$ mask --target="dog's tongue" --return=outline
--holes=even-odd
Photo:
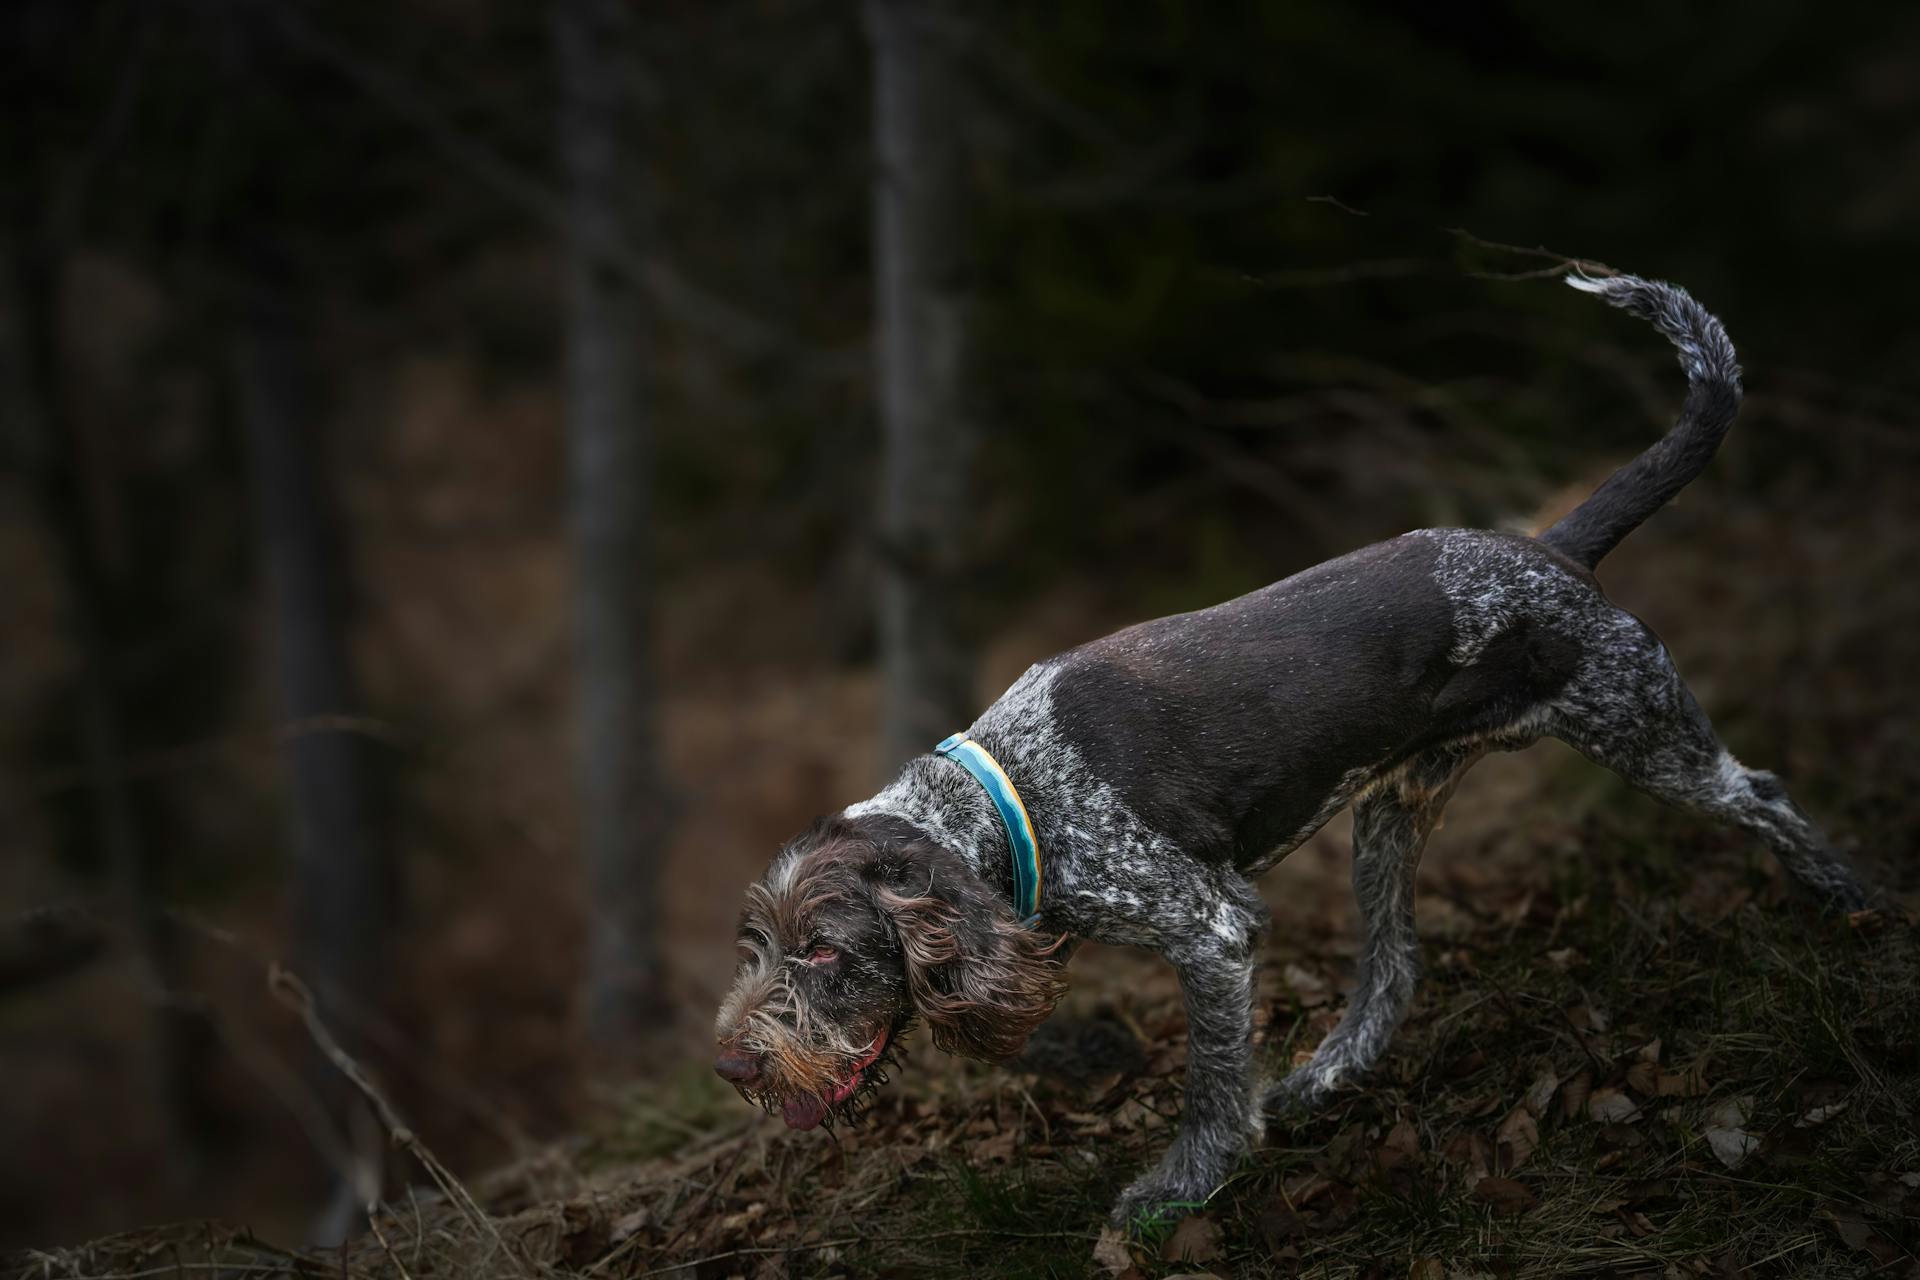
[[[807,1130],[818,1126],[826,1115],[826,1104],[818,1097],[810,1093],[793,1095],[783,1102],[782,1115],[788,1127],[795,1130]]]
[[[875,1038],[869,1049],[844,1078],[834,1085],[827,1098],[811,1093],[802,1093],[791,1096],[782,1103],[782,1115],[788,1127],[795,1130],[807,1130],[818,1126],[825,1118],[829,1107],[843,1102],[855,1092],[863,1071],[877,1061],[887,1041],[887,1035],[883,1032]]]

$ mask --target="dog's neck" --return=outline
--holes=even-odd
[[[1012,894],[1011,849],[1001,816],[983,787],[965,768],[950,759],[930,754],[909,761],[892,783],[872,798],[846,808],[842,816],[850,820],[873,817],[890,817],[906,823],[961,857],[976,875]]]

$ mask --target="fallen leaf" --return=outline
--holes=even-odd
[[[1870,934],[1878,933],[1893,922],[1893,917],[1888,913],[1871,908],[1849,912],[1847,919],[1850,927],[1863,933]]]
[[[1375,1155],[1380,1169],[1384,1172],[1410,1164],[1418,1158],[1419,1150],[1418,1134],[1413,1124],[1405,1118],[1401,1118],[1394,1124]]]
[[[611,1243],[621,1243],[647,1227],[651,1218],[651,1209],[643,1205],[620,1218],[613,1224],[609,1238]]]
[[[1549,961],[1558,969],[1564,973],[1585,963],[1585,957],[1577,949],[1570,947],[1546,952]]]
[[[1012,1159],[1018,1134],[1013,1129],[1004,1129],[973,1145],[971,1154],[975,1160],[1007,1161]]]
[[[1576,1029],[1597,1033],[1606,1031],[1611,1024],[1610,1019],[1604,1010],[1596,1008],[1589,1004],[1580,1004],[1568,1008],[1565,1012],[1567,1019]]]
[[[1660,1070],[1653,1093],[1665,1097],[1697,1097],[1705,1093],[1707,1088],[1704,1072],[1705,1063],[1702,1059],[1679,1071]]]
[[[1594,1120],[1610,1123],[1632,1123],[1639,1118],[1639,1105],[1618,1088],[1605,1087],[1592,1091],[1587,1100],[1587,1112]]]
[[[1489,1205],[1498,1216],[1514,1216],[1524,1212],[1536,1203],[1536,1198],[1528,1188],[1514,1180],[1497,1176],[1489,1176],[1480,1180],[1474,1187],[1474,1195]]]
[[[1863,1249],[1872,1232],[1869,1224],[1855,1214],[1843,1212],[1828,1214],[1838,1236],[1849,1248]]]
[[[1256,1224],[1270,1251],[1278,1253],[1291,1239],[1305,1235],[1308,1230],[1308,1223],[1283,1201],[1276,1197],[1260,1215]]]
[[[1621,1149],[1636,1148],[1644,1144],[1645,1139],[1639,1131],[1628,1124],[1616,1123],[1608,1123],[1600,1127],[1599,1136],[1602,1143],[1612,1148]]]
[[[1093,1260],[1110,1275],[1118,1275],[1134,1265],[1125,1235],[1115,1228],[1109,1227],[1102,1230],[1092,1252]]]
[[[1583,1070],[1567,1082],[1560,1094],[1563,1116],[1569,1119],[1577,1118],[1585,1110],[1591,1091],[1591,1072]]]
[[[1761,1139],[1743,1129],[1752,1108],[1752,1099],[1744,1097],[1724,1100],[1708,1114],[1704,1134],[1714,1155],[1729,1169],[1737,1169],[1761,1144]]]
[[[1498,1167],[1502,1173],[1510,1173],[1525,1163],[1539,1146],[1539,1133],[1533,1114],[1522,1105],[1511,1112],[1496,1130],[1495,1141]]]
[[[1844,1100],[1827,1105],[1815,1107],[1809,1110],[1795,1122],[1795,1126],[1801,1128],[1811,1127],[1821,1124],[1846,1110],[1848,1103]]]
[[[720,1221],[721,1231],[730,1233],[740,1230],[764,1214],[767,1207],[764,1202],[755,1202],[743,1210],[725,1215]]]
[[[1310,1008],[1325,1004],[1330,998],[1329,986],[1323,978],[1295,963],[1287,963],[1283,970],[1283,979],[1303,1008]]]
[[[1308,1206],[1331,1190],[1331,1182],[1317,1173],[1309,1172],[1290,1177],[1283,1183],[1282,1194],[1286,1203],[1296,1210]]]
[[[1448,1162],[1464,1168],[1463,1185],[1471,1189],[1489,1174],[1492,1157],[1492,1153],[1486,1140],[1479,1133],[1464,1133],[1454,1136],[1443,1152],[1443,1156]]]
[[[1536,1117],[1544,1117],[1559,1086],[1559,1078],[1551,1068],[1547,1067],[1542,1069],[1528,1089],[1523,1098],[1523,1104]]]
[[[1848,1248],[1869,1254],[1880,1267],[1890,1266],[1906,1254],[1903,1250],[1875,1230],[1872,1225],[1853,1210],[1828,1208],[1821,1211],[1832,1223],[1838,1236]]]
[[[1476,1048],[1461,1056],[1446,1067],[1447,1074],[1454,1078],[1462,1078],[1474,1074],[1486,1065],[1487,1059],[1483,1051]]]
[[[1357,1122],[1345,1127],[1324,1146],[1321,1167],[1343,1173],[1353,1169],[1356,1155],[1364,1156],[1364,1149],[1361,1145],[1364,1137],[1364,1127]]]
[[[1163,1261],[1200,1263],[1214,1260],[1221,1256],[1220,1242],[1223,1234],[1221,1227],[1205,1215],[1195,1214],[1182,1219],[1162,1247],[1160,1254]]]

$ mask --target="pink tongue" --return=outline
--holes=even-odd
[[[785,1100],[782,1106],[783,1117],[788,1127],[795,1130],[805,1130],[813,1128],[820,1124],[826,1113],[826,1105],[813,1094],[799,1094]]]
[[[834,1086],[825,1099],[813,1094],[797,1094],[785,1100],[782,1105],[783,1118],[790,1129],[805,1130],[818,1126],[826,1116],[828,1107],[845,1101],[856,1089],[861,1072],[877,1060],[888,1038],[884,1033],[877,1037],[867,1053],[856,1063],[845,1078]]]
[[[857,1071],[834,1086],[824,1099],[814,1094],[799,1094],[787,1099],[782,1105],[783,1118],[790,1128],[798,1130],[811,1129],[821,1123],[829,1107],[841,1103],[852,1094],[857,1086]]]

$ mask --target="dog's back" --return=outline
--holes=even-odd
[[[1192,856],[1258,870],[1297,845],[1369,780],[1427,746],[1498,732],[1554,691],[1572,671],[1575,646],[1542,616],[1599,593],[1588,575],[1530,539],[1473,530],[1426,530],[1375,544],[1215,607],[1138,624],[1052,659],[1052,702],[1060,730],[1100,771],[1140,820],[1161,831],[1177,831]],[[1520,575],[1537,583],[1527,600],[1515,590]],[[974,731],[994,738],[991,711]],[[1017,760],[1022,746],[1011,738],[1004,747]]]

